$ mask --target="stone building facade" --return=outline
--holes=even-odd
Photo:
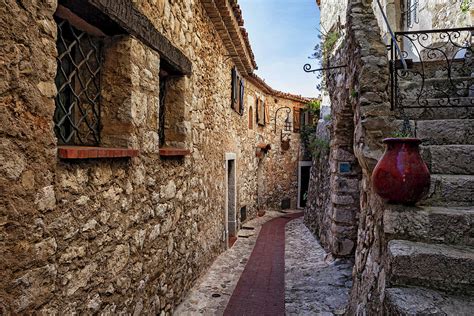
[[[289,107],[292,121],[294,110],[303,108],[308,99],[273,90],[252,72],[257,67],[243,24],[242,14],[236,1],[190,0],[109,1],[105,0],[63,1],[6,1],[0,8],[1,41],[0,126],[1,219],[0,314],[42,313],[46,314],[99,313],[105,314],[132,313],[169,314],[217,255],[228,247],[227,238],[236,234],[242,222],[256,216],[259,210],[280,209],[283,199],[289,199],[291,206],[295,206],[297,193],[297,167],[300,157],[299,134],[285,130],[285,111],[275,112],[282,107]],[[71,110],[58,108],[58,102],[71,99],[82,105],[100,106],[98,113],[86,108]],[[79,38],[88,39],[82,48],[63,48]],[[86,80],[92,77],[101,79],[96,87]],[[102,51],[99,55],[93,48],[98,41]],[[71,134],[74,143],[66,141]]]
[[[473,50],[472,33],[472,6],[466,11],[460,7],[461,1],[417,1],[409,23],[404,9],[409,1],[380,1],[393,31],[410,31],[470,27],[462,41],[465,49],[458,49],[459,55],[445,55],[457,59],[452,76],[445,77],[446,68],[443,58],[433,58],[425,66],[427,82],[440,91],[436,84],[448,86],[453,79],[465,88],[457,107],[443,108],[449,101],[440,96],[433,96],[424,104],[428,107],[437,104],[437,109],[406,109],[402,111],[391,103],[391,77],[387,47],[390,38],[377,1],[317,1],[321,9],[321,23],[326,32],[336,32],[340,35],[330,51],[326,51],[324,61],[332,66],[341,65],[346,67],[325,71],[326,98],[322,101],[332,109],[328,135],[318,130],[322,138],[330,137],[330,149],[328,155],[314,162],[309,205],[305,210],[305,222],[320,238],[325,247],[336,256],[354,256],[353,285],[347,315],[421,315],[429,313],[448,315],[468,315],[472,309],[472,268],[464,270],[462,261],[473,267],[472,243],[468,236],[473,228],[472,213],[474,202],[471,195],[465,195],[464,188],[473,189],[471,161],[474,152],[470,138],[456,135],[468,135],[473,131],[472,66],[472,55],[465,53]],[[375,193],[371,181],[372,171],[385,150],[381,140],[401,131],[406,118],[416,136],[424,141],[422,152],[432,174],[432,184],[428,197],[415,207],[389,205]],[[406,58],[415,64],[409,71],[416,73],[421,54],[414,58],[408,54]],[[426,51],[435,46],[439,38],[427,35]],[[335,211],[339,207],[338,203],[343,204],[348,216],[340,219]],[[409,90],[418,85],[416,81],[401,87],[410,97]],[[463,168],[456,170],[457,163],[451,163],[453,156],[463,157],[459,162]],[[334,246],[342,239],[346,241],[347,248]],[[466,68],[462,78],[457,72],[462,67]],[[435,166],[445,162],[445,168],[440,169]],[[467,156],[454,152],[461,149]],[[407,50],[407,43],[402,43],[402,49]],[[451,275],[447,270],[459,272]],[[449,237],[454,230],[456,237]]]

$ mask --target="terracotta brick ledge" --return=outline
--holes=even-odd
[[[160,156],[165,157],[183,157],[191,154],[189,149],[178,148],[168,147],[163,147],[165,148],[160,148],[159,151]]]
[[[124,148],[111,148],[97,147],[75,146],[58,146],[58,154],[59,158],[64,159],[86,159],[109,158],[129,158],[138,156],[138,150],[134,149]]]

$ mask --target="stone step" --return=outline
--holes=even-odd
[[[404,107],[404,116],[398,108],[395,114],[401,119],[407,118],[414,120],[434,120],[457,119],[474,119],[474,98],[467,98],[458,98],[454,107],[444,107],[446,104],[446,100],[440,99],[432,99],[420,100],[421,105],[414,99],[408,99],[403,101]],[[413,108],[414,106],[423,106],[423,108]],[[455,103],[455,100],[450,101]]]
[[[473,92],[471,88],[474,84],[474,77],[464,76],[466,77],[453,77],[451,80],[446,77],[436,78],[430,78],[423,81],[417,78],[417,80],[399,80],[399,86],[401,92],[408,98],[418,98],[419,95],[428,96],[434,98],[457,97],[468,97]]]
[[[470,295],[474,295],[474,248],[463,246],[432,244],[416,242],[404,240],[391,240],[388,244],[388,252],[390,268],[389,282],[393,285],[398,286],[419,286],[455,293],[464,293]]]
[[[430,145],[466,144],[474,145],[474,119],[450,119],[446,120],[422,120],[416,121],[416,136],[423,140],[423,144]]]
[[[474,247],[474,207],[409,207],[397,205],[391,205],[385,209],[383,222],[384,226],[384,231],[388,239],[399,239],[437,243],[466,245]]]
[[[421,149],[422,155],[432,174],[447,174],[470,175],[474,174],[474,145],[431,145],[429,146],[423,146]]]
[[[411,78],[407,79],[399,78],[398,83],[400,90],[405,93],[406,89],[410,89],[414,88],[419,89],[423,86],[424,89],[429,89],[435,87],[438,89],[447,89],[458,87],[470,88],[474,83],[474,76],[453,76],[450,78],[446,75],[434,78],[427,78],[423,81],[418,77],[414,80]]]
[[[421,203],[422,205],[443,206],[465,206],[474,205],[474,175],[449,175],[431,174],[431,186],[428,195]]]
[[[458,296],[448,295],[438,291],[422,288],[406,288],[397,287],[393,288],[387,288],[385,291],[384,314],[389,316],[402,315],[436,315],[459,316],[469,316],[473,315],[474,307],[474,298],[469,296]]]

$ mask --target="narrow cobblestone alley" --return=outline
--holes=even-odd
[[[175,311],[175,315],[314,315],[339,315],[344,313],[348,299],[351,282],[352,262],[343,260],[333,260],[322,248],[303,223],[300,213],[292,211],[287,214],[276,212],[269,212],[264,216],[248,222],[233,247],[219,257]],[[284,274],[279,265],[284,252]],[[279,237],[284,238],[284,244],[278,242]],[[281,234],[281,227],[285,227],[285,234]],[[279,289],[280,280],[284,282]]]

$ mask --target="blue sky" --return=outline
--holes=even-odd
[[[264,79],[269,85],[278,90],[310,97],[314,97],[318,95],[316,88],[316,76],[303,72],[303,64],[310,62],[314,64],[314,60],[308,59],[318,39],[319,17],[319,11],[315,0],[238,0],[242,10],[245,23],[258,66],[257,74]]]

